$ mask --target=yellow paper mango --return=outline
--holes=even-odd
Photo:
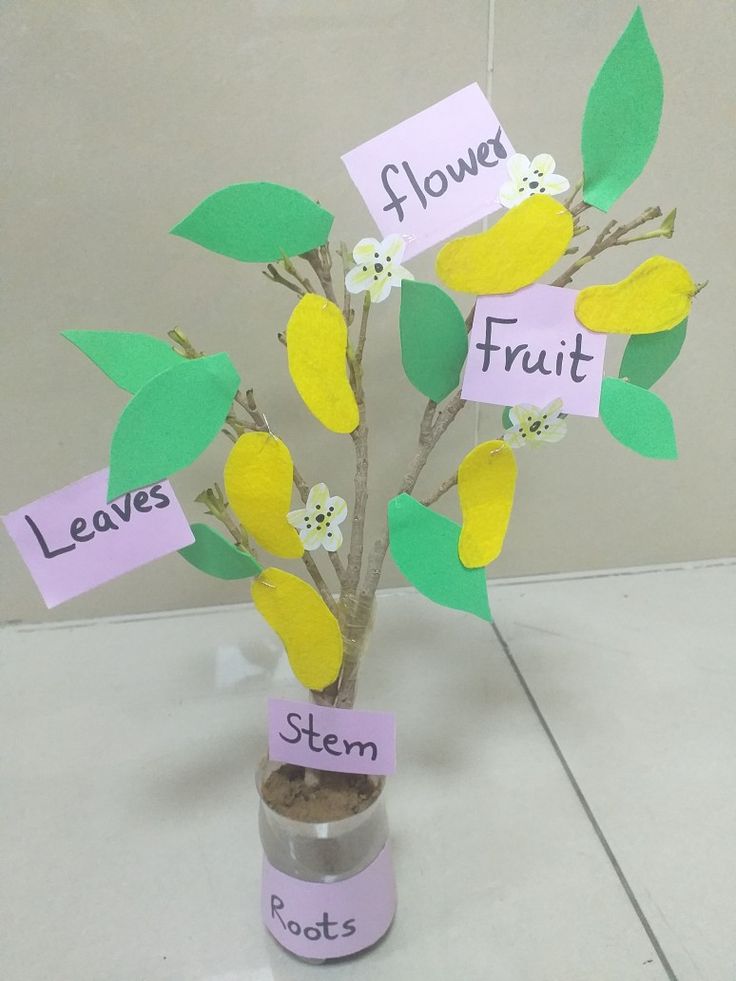
[[[359,424],[359,412],[355,396],[348,380],[346,371],[347,327],[342,312],[335,304],[316,294],[306,294],[298,303],[289,320],[286,333],[289,371],[295,386],[308,409],[327,428],[336,433],[351,433]]]
[[[492,440],[478,445],[465,456],[458,469],[458,494],[462,517],[462,526],[458,546],[458,553],[462,564],[468,568],[482,567],[495,560],[501,552],[512,508],[517,471],[515,456],[508,444],[502,440]]]
[[[292,671],[301,684],[311,690],[322,690],[337,679],[343,659],[343,642],[338,622],[316,590],[298,577],[277,568],[269,567],[262,571],[252,584],[252,598],[257,609],[284,644]]]
[[[291,455],[285,443],[270,433],[252,432],[242,435],[232,447],[224,468],[224,480],[226,495],[233,510],[241,523],[258,544],[273,554],[285,558],[300,558],[305,549],[297,532],[288,522],[287,517],[290,507],[293,476],[293,465]]]
[[[436,272],[441,281],[451,289],[478,295],[511,293],[534,282],[554,265],[566,251],[573,234],[573,220],[569,211],[556,199],[539,195],[533,195],[507,212],[499,221],[486,231],[450,241],[439,252],[436,262]]]
[[[655,256],[646,260],[624,279],[614,284],[587,287],[581,290],[575,302],[575,314],[580,323],[591,331],[611,333],[646,334],[669,330],[681,322],[688,314],[697,288],[686,268],[677,261],[661,256]]]

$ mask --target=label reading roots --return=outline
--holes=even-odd
[[[262,882],[262,914],[266,928],[282,946],[298,956],[322,959],[343,957],[360,951],[376,943],[388,929],[394,917],[396,906],[396,888],[390,848],[387,844],[375,860],[364,870],[351,878],[332,883],[314,883],[293,878],[277,870],[264,858]]]

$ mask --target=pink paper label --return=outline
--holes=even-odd
[[[390,848],[387,844],[374,862],[356,876],[333,883],[314,883],[293,878],[277,870],[264,857],[262,883],[262,915],[267,929],[282,946],[298,956],[321,959],[336,958],[353,954],[374,944],[385,934],[392,922],[396,908],[396,887]]]
[[[527,403],[542,407],[557,398],[562,398],[564,412],[586,416],[598,416],[607,335],[589,331],[578,322],[574,313],[576,290],[545,285],[533,285],[508,295],[481,296],[477,301],[462,389],[463,399],[505,406]]]
[[[272,760],[336,772],[388,775],[396,770],[396,734],[395,717],[392,713],[348,710],[278,699],[268,699],[269,756]]]
[[[2,518],[48,607],[52,608],[124,573],[192,543],[194,539],[193,533],[169,482],[165,481],[126,494],[110,503],[106,501],[109,469],[105,468]]]
[[[506,160],[514,151],[495,114],[476,82],[343,155],[343,162],[384,237],[391,233],[401,234],[407,243],[404,258],[410,258],[500,208],[497,192],[508,179]]]

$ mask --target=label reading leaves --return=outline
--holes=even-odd
[[[405,258],[410,258],[500,208],[499,190],[508,177],[505,160],[514,151],[496,116],[479,86],[475,82],[342,156],[347,169],[384,237],[391,233],[401,234],[407,243]]]
[[[49,609],[135,568],[193,543],[194,535],[169,483],[165,480],[149,487],[130,492],[107,504],[106,493],[109,470],[103,469],[2,518]]]
[[[562,399],[565,412],[585,416],[598,416],[606,341],[606,335],[589,331],[578,322],[573,313],[577,291],[544,285],[533,285],[509,295],[479,297],[476,307],[462,392],[464,399],[505,406],[526,403],[544,405],[557,398]]]

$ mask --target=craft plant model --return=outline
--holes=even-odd
[[[607,249],[672,238],[676,214],[652,206],[631,220],[605,219],[600,230],[590,231],[597,212],[608,213],[642,171],[656,142],[663,101],[663,76],[638,8],[591,87],[581,128],[583,177],[571,188],[548,153],[517,153],[480,89],[473,84],[344,155],[344,163],[380,230],[349,248],[330,246],[333,216],[321,205],[294,189],[267,182],[238,183],[211,194],[172,229],[173,234],[240,262],[263,264],[266,277],[294,294],[294,312],[276,330],[295,389],[317,423],[354,446],[355,478],[350,507],[331,482],[311,483],[295,464],[285,434],[271,430],[266,401],[210,338],[204,352],[179,329],[169,331],[170,343],[139,333],[69,330],[62,333],[131,396],[112,435],[108,473],[104,471],[3,519],[50,606],[146,561],[179,548],[183,559],[212,577],[249,580],[252,602],[283,643],[293,673],[307,691],[317,719],[350,718],[356,686],[386,552],[417,591],[436,603],[491,621],[486,576],[501,553],[514,502],[517,452],[550,453],[578,416],[598,416],[611,437],[643,456],[671,461],[678,456],[672,414],[651,388],[677,358],[685,338],[691,303],[700,288],[678,260],[651,254],[619,282],[572,289],[574,276]],[[386,504],[385,527],[373,541],[365,535],[370,474],[364,364],[373,305],[395,303],[403,367],[408,381],[426,400],[414,452]],[[343,928],[338,943],[329,930],[286,917],[281,885],[268,889],[263,918],[282,944],[302,956],[338,956],[369,945],[386,929],[393,913],[391,898],[380,900],[389,915],[369,928]],[[497,404],[500,418],[498,439],[457,447],[456,468],[435,490],[420,497],[415,488],[432,451],[470,401]],[[230,444],[222,475],[196,498],[215,523],[187,523],[167,479],[193,462],[220,435]],[[307,797],[332,772],[390,773],[362,765],[365,758],[317,765],[307,753],[298,776]],[[435,258],[438,284],[416,281],[409,267],[413,256],[443,242]],[[608,334],[630,337],[617,373],[603,373]],[[458,495],[460,524],[432,509],[450,491]],[[127,526],[147,542],[119,550],[111,533]],[[477,220],[490,217],[486,231],[450,238]],[[62,512],[67,524],[52,534],[51,525]],[[273,720],[272,733],[285,725],[288,714]],[[335,748],[320,759],[350,755]],[[447,290],[468,296],[460,306]]]

